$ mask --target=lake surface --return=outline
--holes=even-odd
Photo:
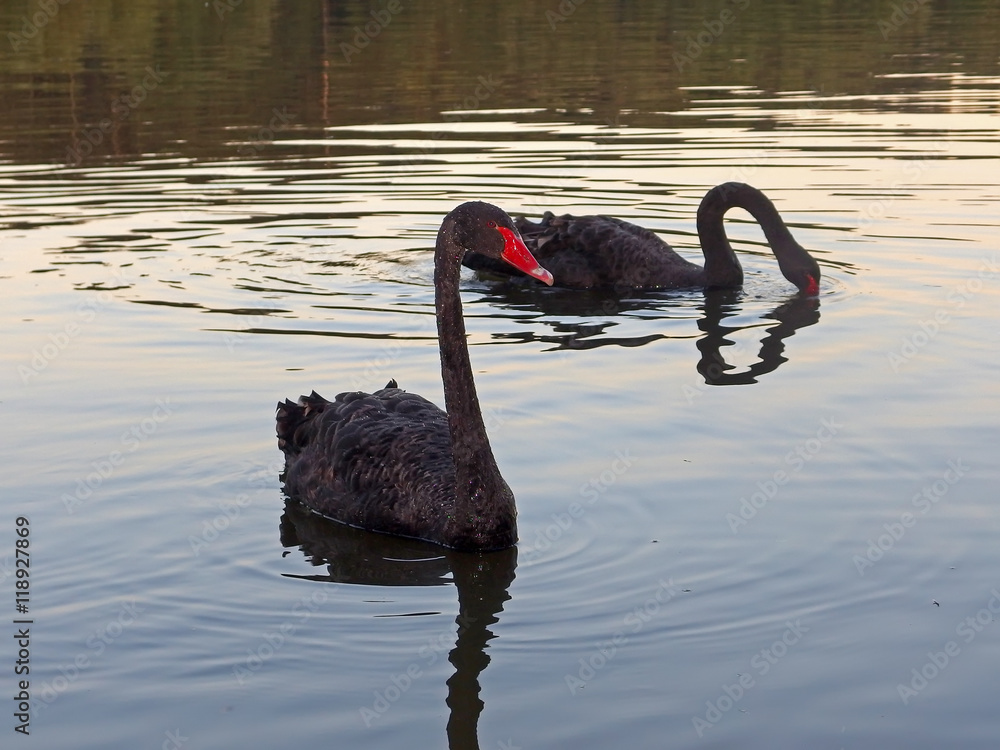
[[[393,748],[996,748],[1000,600],[998,408],[1000,353],[1000,48],[997,3],[872,3],[863,10],[708,2],[677,8],[613,3],[379,4],[213,2],[183,7],[147,0],[123,15],[114,3],[6,3],[0,13],[0,284],[3,440],[3,632],[4,746],[121,749],[309,746]],[[469,556],[347,529],[314,517],[282,495],[273,406],[283,397],[382,387],[388,379],[443,404],[433,313],[432,246],[442,216],[465,199],[491,200],[512,214],[609,213],[655,229],[687,258],[701,258],[694,215],[707,188],[732,179],[763,188],[824,272],[820,297],[803,300],[783,277],[752,217],[736,209],[726,223],[747,275],[742,291],[609,295],[495,283],[466,272],[461,283],[473,363],[494,451],[519,504],[520,545],[505,553]],[[17,719],[19,680],[28,680],[30,717]],[[17,560],[30,553],[30,587],[20,587]],[[31,673],[14,674],[24,647]]]

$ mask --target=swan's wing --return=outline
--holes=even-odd
[[[559,283],[561,270],[565,276],[576,282],[564,284],[572,286],[635,288],[680,287],[694,283],[700,267],[682,258],[657,234],[643,227],[610,216],[553,216],[547,213],[540,224],[522,222],[524,240],[541,264],[550,269]]]
[[[300,398],[298,404],[287,401],[278,404],[277,427],[279,446],[286,454],[285,492],[323,515],[359,527],[412,536],[423,536],[442,522],[448,500],[454,497],[454,471],[446,413],[420,396],[391,387],[370,394],[358,392],[341,393],[331,402],[314,393]]]
[[[538,224],[519,216],[514,222],[526,245],[541,265],[553,274],[556,286],[567,288],[602,288],[622,291],[630,289],[663,289],[699,286],[704,284],[704,271],[702,267],[679,256],[664,240],[650,230],[617,218],[599,215],[593,216],[554,215],[547,211]],[[462,263],[472,269],[506,277],[514,276],[514,270],[504,263],[467,251]]]

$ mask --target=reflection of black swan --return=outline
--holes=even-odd
[[[476,392],[466,339],[459,288],[460,261],[465,250],[508,262],[524,272],[551,284],[552,276],[536,262],[522,242],[510,218],[499,207],[473,201],[459,206],[446,217],[438,234],[435,255],[435,296],[446,413],[422,397],[398,389],[394,380],[374,394],[344,393],[331,402],[315,394],[301,397],[297,405],[287,400],[277,406],[277,436],[286,460],[285,491],[322,515],[360,528],[426,540],[461,550],[486,550],[506,548],[517,542],[514,497],[500,474],[489,444]]]
[[[450,571],[458,594],[457,639],[447,658],[456,670],[447,680],[447,704],[450,710],[447,727],[448,747],[452,750],[479,749],[478,722],[485,705],[481,693],[480,676],[490,662],[489,641],[498,636],[490,629],[498,621],[505,602],[511,598],[508,592],[515,575],[518,547],[485,553],[469,554],[445,550],[435,551],[434,546],[414,540],[372,535],[321,519],[293,500],[286,500],[285,513],[281,520],[281,542],[285,547],[299,546],[313,566],[328,564],[328,575],[294,575],[290,577],[327,582],[351,583],[369,586],[421,586],[446,584]]]
[[[518,228],[535,257],[553,274],[555,286],[574,288],[662,289],[698,287],[740,287],[743,282],[743,270],[725,234],[723,216],[730,208],[739,207],[750,212],[761,226],[784,276],[806,294],[815,295],[819,291],[820,270],[815,260],[794,239],[772,203],[760,190],[743,183],[730,182],[713,187],[703,198],[697,213],[697,227],[706,265],[701,267],[682,258],[665,242],[651,231],[619,219],[605,216],[555,216],[549,211],[538,225],[519,218]],[[510,271],[488,258],[467,254],[464,263],[471,268],[510,276]]]

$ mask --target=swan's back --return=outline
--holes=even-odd
[[[435,541],[444,526],[455,495],[455,473],[447,416],[441,409],[420,396],[403,391],[391,380],[387,387],[372,394],[357,392],[341,393],[331,402],[314,393],[300,398],[297,404],[287,400],[278,404],[277,431],[279,446],[285,455],[284,491],[320,514],[357,527]]]
[[[682,258],[654,232],[626,221],[603,215],[583,216],[563,215],[558,217],[547,211],[540,222],[534,223],[520,216],[516,221],[517,229],[534,257],[552,273],[558,286],[567,288],[644,289],[693,287],[704,285],[704,269]],[[476,270],[511,276],[510,269],[503,264],[470,252],[466,253],[463,264]]]
[[[536,257],[566,286],[586,288],[601,287],[643,288],[697,285],[702,269],[677,255],[670,246],[652,231],[626,221],[603,215],[588,216],[556,215],[546,211],[541,222],[535,223],[519,218],[516,223],[526,244]]]

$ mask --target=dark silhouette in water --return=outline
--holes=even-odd
[[[459,610],[456,619],[457,631],[455,645],[447,657],[456,670],[447,680],[449,716],[447,727],[448,747],[452,750],[477,750],[480,746],[478,738],[478,721],[484,708],[479,678],[490,662],[488,642],[497,636],[490,630],[510,596],[508,590],[514,579],[517,560],[517,547],[492,552],[469,554],[441,548],[421,541],[372,534],[327,521],[293,500],[288,500],[280,523],[281,542],[284,547],[298,546],[315,566],[326,566],[326,575],[289,576],[317,581],[380,586],[415,586],[442,585],[453,582],[457,590]]]
[[[552,276],[532,258],[507,214],[492,204],[472,202],[460,205],[446,217],[438,233],[435,254],[435,299],[446,412],[420,396],[400,390],[394,381],[372,394],[357,392],[340,394],[331,403],[314,392],[294,403],[288,400],[277,404],[277,441],[286,458],[284,480],[286,492],[322,515],[362,529],[426,540],[462,551],[506,549],[517,542],[515,497],[501,476],[490,446],[476,392],[467,343],[459,290],[460,262],[465,252],[475,252],[509,264],[551,285]]]
[[[695,344],[703,356],[696,366],[706,384],[718,386],[754,384],[762,376],[774,371],[788,360],[784,353],[786,340],[802,328],[816,324],[820,320],[819,299],[812,297],[795,296],[763,317],[777,321],[775,325],[769,327],[760,342],[756,360],[734,372],[735,367],[725,361],[725,349],[735,343],[726,336],[740,331],[742,327],[731,327],[724,325],[725,318],[734,315],[734,301],[729,295],[736,294],[728,289],[706,295],[704,315],[697,324],[705,334]]]
[[[556,216],[547,211],[539,224],[518,218],[517,227],[533,255],[553,274],[555,286],[580,289],[611,288],[619,289],[734,288],[743,285],[743,271],[725,233],[723,218],[728,209],[739,207],[750,212],[761,226],[784,276],[808,295],[819,294],[820,270],[818,264],[794,239],[772,203],[760,190],[744,183],[728,182],[712,188],[703,199],[697,212],[697,229],[705,260],[704,268],[685,260],[657,235],[648,229],[609,216]],[[471,268],[507,276],[512,272],[492,259],[467,253],[463,263]]]

